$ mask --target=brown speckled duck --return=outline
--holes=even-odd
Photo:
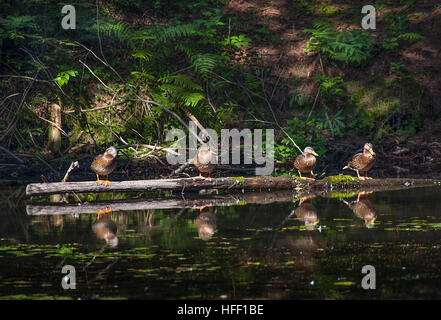
[[[365,221],[365,225],[367,228],[371,228],[375,226],[374,225],[376,217],[376,210],[368,199],[361,199],[360,201],[360,195],[365,194],[367,194],[363,192],[359,192],[358,196],[356,201],[348,202],[343,200],[344,203],[354,212],[356,216],[364,220]]]
[[[208,145],[202,145],[199,149],[196,156],[194,160],[194,164],[199,171],[199,178],[205,178],[202,176],[202,172],[207,173],[208,173],[208,179],[212,179],[211,178],[210,176],[212,171],[216,168],[217,158],[213,151],[210,149]]]
[[[199,237],[203,240],[208,240],[212,237],[216,230],[216,211],[214,214],[213,211],[211,203],[210,205],[206,206],[199,207],[200,211],[200,215],[196,218],[195,225],[198,232]],[[208,210],[203,211],[207,207],[209,207]]]
[[[300,199],[300,201],[299,205],[295,210],[295,215],[303,221],[304,221],[306,229],[309,230],[314,230],[319,221],[318,220],[317,210],[315,206],[310,202],[305,202],[306,200],[311,198],[315,196],[307,196],[309,197],[304,197]]]
[[[314,151],[312,147],[306,147],[303,152],[303,153],[296,157],[295,161],[294,162],[294,167],[298,170],[299,176],[299,177],[303,179],[304,178],[314,180],[313,178],[303,177],[302,177],[301,173],[310,174],[314,177],[313,168],[314,170],[316,164],[316,160],[315,156],[319,155]]]
[[[372,144],[367,142],[364,146],[362,153],[355,154],[352,159],[343,169],[351,169],[356,171],[357,175],[360,180],[369,179],[373,179],[367,176],[367,171],[371,169],[375,162],[375,154],[372,148]],[[360,177],[359,171],[365,171],[365,177]]]
[[[106,210],[101,212],[97,212],[98,214],[97,220],[92,224],[92,230],[98,239],[104,239],[110,247],[116,247],[118,244],[118,239],[116,235],[117,233],[117,226],[115,222],[109,218],[107,214],[111,210],[107,211],[107,207]],[[102,213],[107,213],[103,216],[99,215]]]
[[[103,183],[107,186],[111,185],[108,179],[108,175],[113,172],[116,167],[116,159],[115,161],[118,151],[113,145],[106,150],[104,154],[97,155],[93,161],[91,165],[91,169],[96,173],[97,177],[96,183]],[[100,176],[106,176],[106,181],[100,180]]]

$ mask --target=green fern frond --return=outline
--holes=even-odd
[[[114,23],[104,22],[99,25],[100,33],[104,36],[116,38],[118,40],[123,42],[129,40],[133,33],[131,26],[123,22]],[[97,27],[96,23],[93,27],[93,28],[97,29]]]
[[[419,40],[421,40],[425,38],[425,37],[417,33],[403,33],[398,36],[398,38],[402,38],[412,42]]]
[[[206,78],[211,71],[216,67],[218,60],[217,61],[217,56],[212,54],[198,54],[192,57],[191,56],[191,61],[194,68],[195,72],[203,78]]]
[[[205,99],[205,97],[203,94],[194,92],[196,93],[187,94],[184,98],[184,104],[185,106],[194,107],[201,101]]]
[[[135,58],[139,58],[142,59],[146,61],[150,61],[151,57],[152,57],[152,53],[149,51],[142,49],[138,49],[131,55],[135,57]]]
[[[173,38],[186,37],[192,35],[197,34],[198,31],[196,26],[193,24],[186,24],[184,25],[179,25],[166,27],[162,26],[160,27],[156,27],[153,31],[155,38],[158,42],[163,42]]]
[[[167,74],[162,76],[159,80],[160,82],[168,84],[173,84],[186,89],[196,91],[201,91],[202,87],[198,84],[194,82],[190,79],[184,75],[181,74],[172,76],[171,76]]]
[[[192,107],[196,106],[201,100],[205,99],[205,97],[202,93],[196,92],[192,92],[177,85],[165,83],[159,87],[162,91],[166,91],[172,100],[176,102],[181,103],[185,106]]]

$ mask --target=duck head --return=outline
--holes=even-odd
[[[105,155],[109,155],[113,157],[111,158],[116,158],[116,157],[118,153],[117,149],[113,146],[112,146],[108,148],[107,148],[104,154]]]
[[[364,151],[365,153],[369,153],[373,155],[375,155],[375,152],[373,151],[372,144],[370,143],[366,143],[364,146]]]
[[[308,147],[305,148],[303,152],[306,155],[313,154],[311,155],[318,156],[318,155],[314,150],[313,148],[308,146]]]

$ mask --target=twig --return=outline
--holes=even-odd
[[[16,160],[21,164],[24,164],[24,161],[5,148],[1,146],[0,145],[0,150],[4,151],[6,153]]]
[[[54,122],[44,118],[35,113],[26,103],[26,107],[35,115],[40,119],[49,123],[56,127],[64,136],[69,137],[69,135],[60,127],[55,123]]]
[[[43,80],[27,76],[15,75],[0,75],[0,77],[7,78],[19,78],[23,79],[36,81],[39,82],[44,82],[48,83],[51,82],[47,80]]]
[[[47,162],[40,157],[41,156],[35,155],[37,159],[38,159],[50,169],[58,176],[59,176],[59,172],[58,172]]]
[[[80,60],[78,60],[82,65],[86,67],[89,71],[103,86],[109,90],[113,92],[116,92],[113,89],[108,86],[93,72],[85,63]]]
[[[78,161],[74,161],[76,162],[72,162],[65,175],[63,179],[62,178],[62,182],[66,182],[67,181],[71,171],[75,169],[75,168],[79,168],[79,164]]]
[[[135,147],[142,147],[150,149],[154,151],[162,151],[167,152],[174,155],[179,155],[179,153],[178,153],[173,150],[169,148],[164,147],[160,147],[146,144],[126,144],[123,146],[118,146],[115,148],[119,149],[117,148]]]
[[[310,113],[309,113],[307,118],[305,122],[308,122],[311,116],[315,106],[318,100],[319,95],[320,91],[320,87],[319,86],[317,93],[312,107],[311,108]]]
[[[98,107],[91,109],[80,109],[81,112],[89,112],[96,111],[108,108],[111,108],[125,103],[129,101],[134,101],[134,99],[126,99],[124,100],[110,105]],[[67,111],[62,112],[68,114],[76,112],[75,111],[75,110],[69,110]]]
[[[331,131],[332,137],[334,137],[334,132],[332,124],[328,115],[328,113],[326,110],[325,115],[329,125],[329,127]]]

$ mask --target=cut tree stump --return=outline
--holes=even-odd
[[[183,192],[191,190],[213,189],[252,191],[290,190],[294,189],[301,190],[324,190],[347,189],[361,189],[366,190],[382,188],[387,189],[407,188],[421,186],[432,186],[441,184],[440,179],[385,178],[385,179],[359,180],[351,176],[345,176],[341,175],[327,177],[321,180],[301,180],[297,177],[285,176],[227,177],[208,179],[195,178],[119,181],[112,181],[110,186],[100,185],[93,181],[77,182],[66,182],[44,183],[29,184],[26,189],[27,196],[35,196],[74,192],[79,193],[120,192],[139,192],[161,190],[174,190]]]

